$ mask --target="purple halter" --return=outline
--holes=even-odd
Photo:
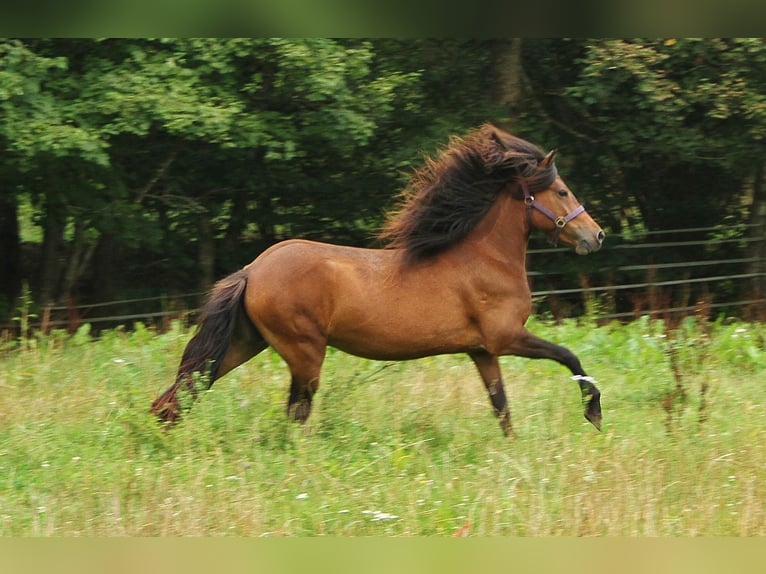
[[[557,244],[561,232],[568,222],[585,212],[584,206],[580,205],[572,211],[563,216],[557,216],[549,209],[536,201],[534,196],[530,194],[524,179],[521,176],[519,179],[521,188],[524,194],[524,202],[527,208],[527,219],[531,229],[531,210],[534,208],[543,214],[555,223],[556,227],[552,240],[554,245]]]

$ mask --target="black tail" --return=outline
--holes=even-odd
[[[177,393],[184,385],[194,398],[198,389],[194,386],[193,376],[195,372],[207,375],[208,387],[216,379],[218,367],[226,354],[237,322],[242,303],[243,294],[247,285],[247,271],[239,270],[215,284],[207,301],[201,310],[198,326],[195,334],[185,348],[174,384],[153,402],[151,411],[161,419],[173,423],[180,415]]]
[[[197,331],[186,347],[182,357],[177,379],[186,378],[195,372],[209,374],[211,383],[216,378],[218,366],[226,354],[236,323],[242,299],[247,283],[247,272],[241,269],[215,284],[207,301],[201,310]]]

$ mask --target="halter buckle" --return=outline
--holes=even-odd
[[[524,202],[526,206],[530,207],[534,204],[535,200],[534,196],[529,195],[524,198]]]
[[[555,224],[557,228],[562,229],[567,223],[567,219],[563,216],[559,216],[559,217],[555,219]]]

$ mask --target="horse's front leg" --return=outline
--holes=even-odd
[[[579,384],[585,406],[585,418],[589,421],[600,431],[602,416],[600,401],[600,392],[594,383],[594,380],[585,373],[579,360],[569,349],[542,339],[530,333],[525,328],[509,343],[508,354],[535,359],[543,358],[553,360],[567,367],[572,373],[574,378]]]
[[[505,436],[511,436],[513,433],[510,416],[510,412],[507,401],[498,360],[497,356],[484,351],[480,351],[469,354],[475,363],[489,395],[490,400],[496,415],[499,419],[501,430]]]

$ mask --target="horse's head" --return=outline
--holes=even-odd
[[[577,254],[584,255],[599,250],[605,237],[605,233],[586,211],[557,173],[550,186],[531,194],[523,177],[518,178],[527,210],[527,218],[530,226],[547,234],[554,244],[559,241],[574,248]],[[537,170],[554,170],[553,161],[556,151],[552,150],[538,164]]]

